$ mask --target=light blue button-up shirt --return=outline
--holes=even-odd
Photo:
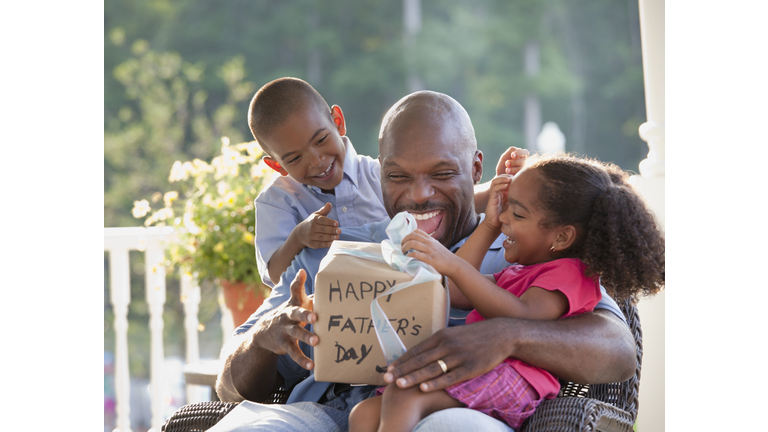
[[[242,325],[235,330],[235,334],[240,334],[248,331],[263,315],[288,301],[290,297],[290,285],[299,270],[303,268],[307,275],[305,290],[308,296],[314,293],[314,278],[319,269],[320,262],[328,252],[328,248],[316,249],[305,248],[297,256],[260,308]],[[314,374],[302,368],[287,355],[280,355],[278,362],[278,371],[285,379],[286,388],[295,385],[286,403],[305,401],[317,402],[327,390],[331,383],[315,381]],[[387,218],[381,222],[343,230],[339,240],[381,243],[387,236],[385,231],[391,219]],[[480,272],[484,274],[492,274],[500,271],[510,265],[504,258],[504,251],[502,244],[506,236],[501,234],[492,245],[482,262]],[[601,285],[602,298],[596,307],[610,310],[626,323],[626,320],[617,305]],[[451,308],[449,326],[464,324],[464,320],[469,311],[465,311]],[[307,357],[313,358],[313,347],[300,342],[299,346]],[[456,251],[467,239],[462,239],[449,249]],[[311,325],[307,328],[311,331]]]
[[[342,181],[334,190],[335,194],[325,193],[318,187],[301,184],[289,176],[277,176],[262,191],[255,200],[255,244],[258,269],[264,283],[270,286],[276,285],[268,276],[267,265],[273,254],[285,241],[296,226],[327,203],[331,203],[333,207],[328,217],[337,221],[342,231],[349,227],[358,227],[368,223],[378,222],[388,217],[383,204],[380,181],[380,165],[377,159],[357,154],[350,140],[342,136],[346,151]]]

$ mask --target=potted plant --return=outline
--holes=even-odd
[[[230,145],[228,138],[223,137],[221,151],[209,164],[199,159],[187,162],[176,161],[171,169],[169,181],[180,185],[179,191],[157,192],[152,197],[153,203],[162,200],[163,207],[153,210],[148,200],[134,201],[133,216],[137,218],[146,218],[144,225],[149,226],[172,226],[176,228],[177,240],[170,244],[168,250],[170,266],[180,266],[188,272],[196,274],[199,280],[209,280],[217,283],[222,287],[228,308],[232,311],[236,327],[243,323],[269,293],[269,288],[262,283],[256,264],[254,245],[254,200],[260,191],[270,180],[273,171],[260,161],[263,153],[256,141]]]

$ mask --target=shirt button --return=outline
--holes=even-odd
[[[342,209],[342,211],[346,213],[347,212],[347,208],[345,205]]]

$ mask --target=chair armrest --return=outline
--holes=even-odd
[[[559,398],[543,401],[538,407],[534,414],[526,420],[520,429],[520,432],[558,432],[589,431],[632,432],[634,422],[630,414],[611,405],[591,398],[575,397],[559,397]]]
[[[237,403],[229,403],[218,401],[213,401],[209,402],[202,402],[185,405],[178,409],[161,428],[161,432],[183,432],[204,431],[212,427],[227,414],[239,404]]]

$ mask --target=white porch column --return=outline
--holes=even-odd
[[[665,0],[638,0],[642,46],[647,122],[639,126],[640,137],[648,143],[649,151],[647,158],[640,163],[640,175],[631,177],[630,182],[636,186],[644,196],[663,229],[665,220],[665,28]],[[643,332],[643,363],[640,385],[638,418],[636,424],[638,432],[665,431],[665,291],[661,293],[650,299],[641,300],[638,306]]]

